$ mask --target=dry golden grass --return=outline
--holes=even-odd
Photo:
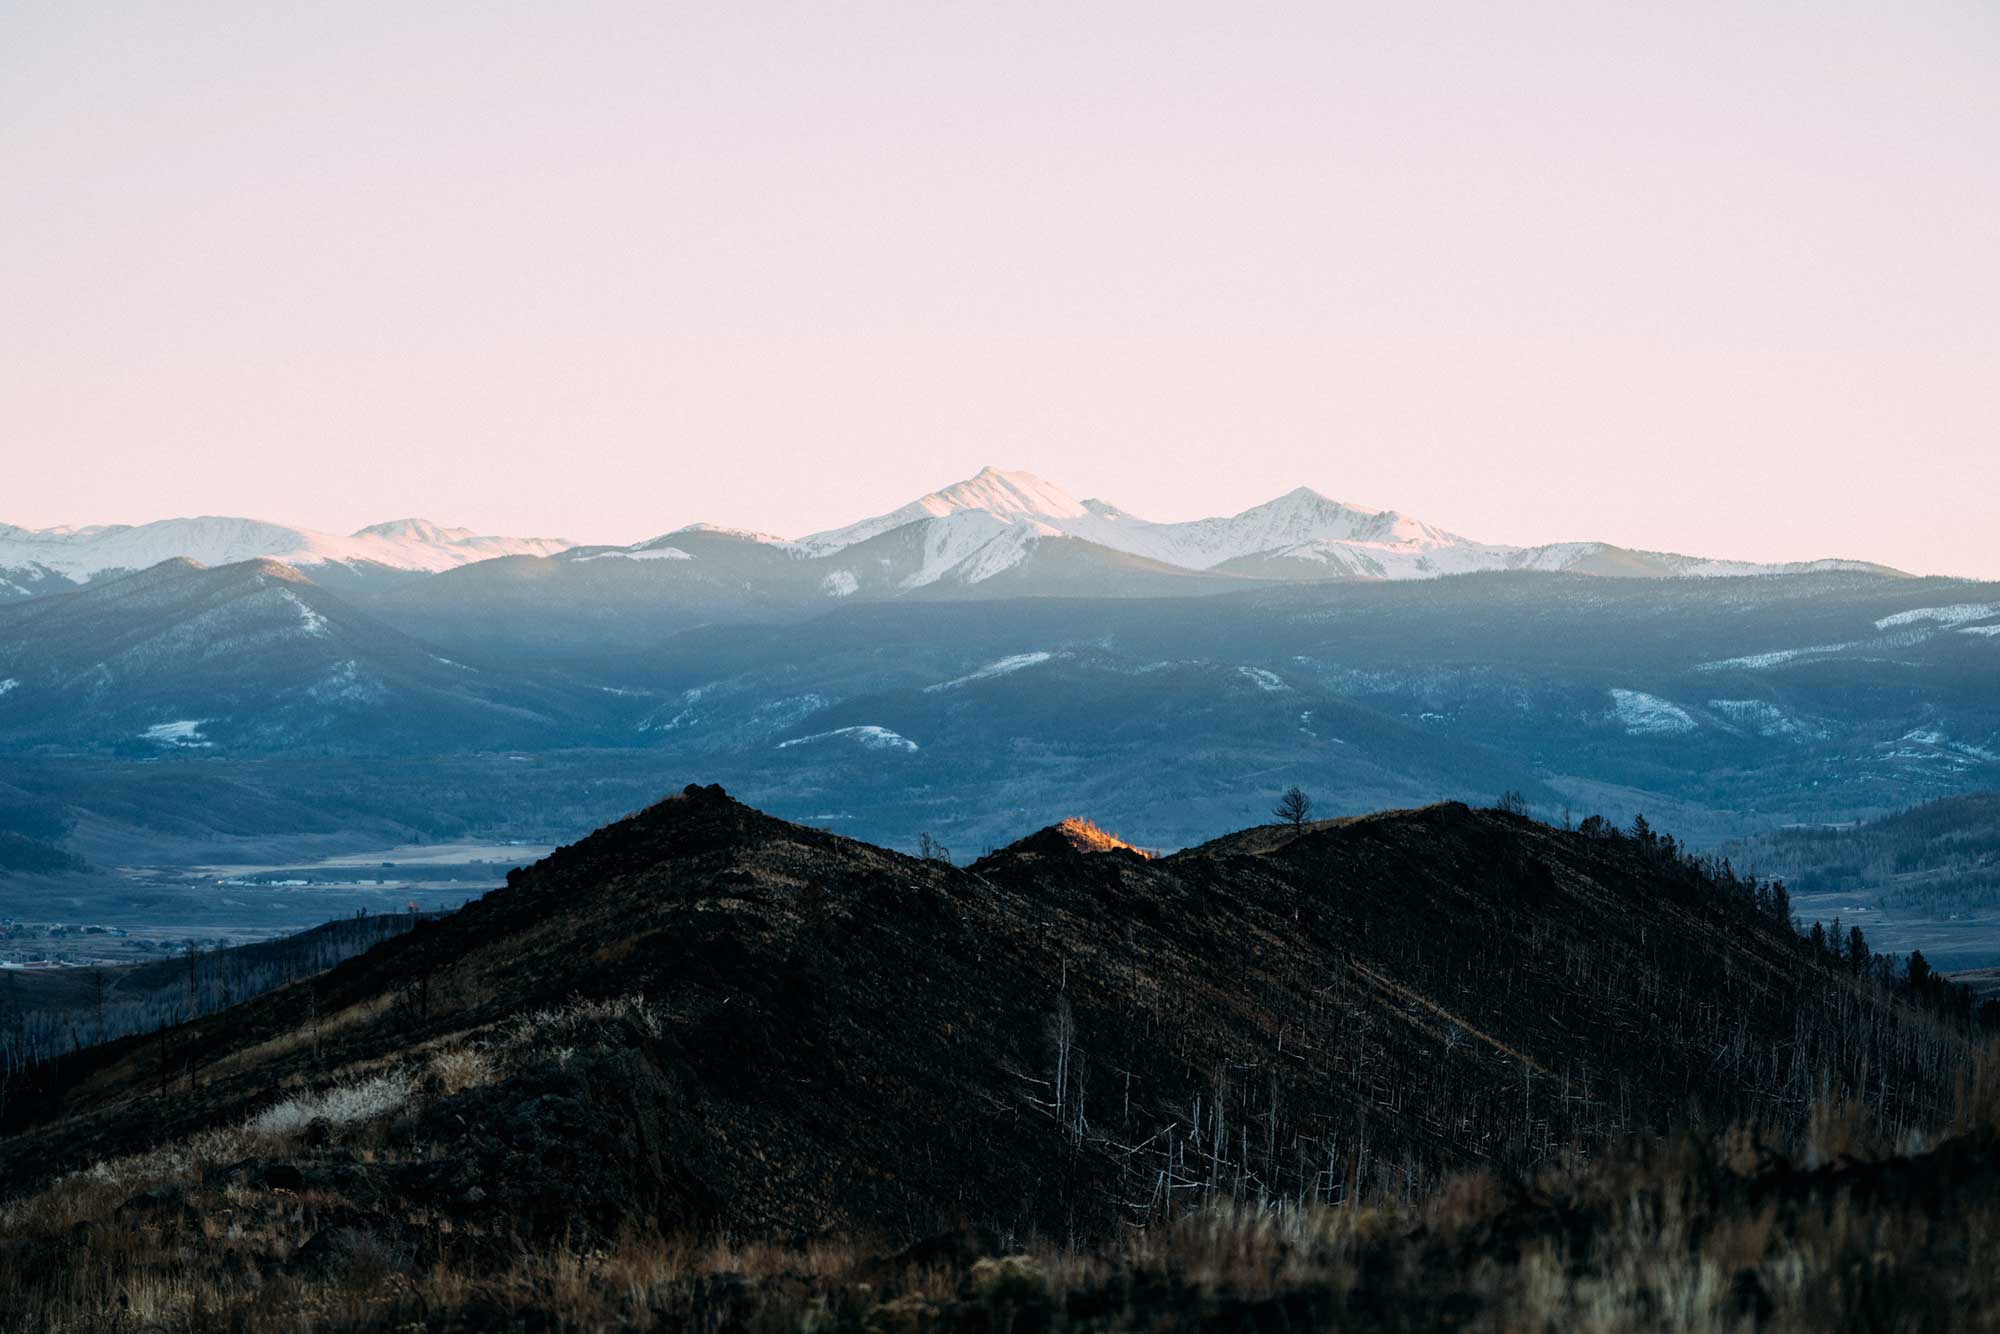
[[[246,1161],[313,1161],[296,1132],[324,1125],[351,1163],[389,1168],[429,1158],[433,1146],[383,1139],[367,1123],[412,1101],[493,1081],[516,1053],[560,1051],[657,1018],[641,997],[553,1006],[502,1030],[454,1034],[393,1075],[357,1068],[243,1122],[148,1152],[105,1161],[0,1210],[0,1331],[443,1330],[522,1326],[568,1329],[967,1330],[1240,1326],[1408,1329],[1450,1324],[1495,1331],[1762,1331],[2000,1328],[2000,1147],[1992,1138],[2000,1080],[1989,1054],[1964,1082],[1956,1163],[1997,1164],[1960,1198],[1958,1169],[1910,1155],[1920,1144],[1890,1144],[1858,1102],[1824,1100],[1798,1141],[1773,1148],[1745,1128],[1707,1140],[1691,1137],[1511,1184],[1486,1171],[1456,1176],[1420,1202],[1347,1207],[1217,1204],[1084,1249],[1042,1241],[910,1263],[882,1239],[825,1236],[797,1243],[629,1230],[616,1238],[531,1244],[496,1234],[478,1262],[447,1263],[385,1229],[427,1226],[440,1238],[477,1242],[483,1233],[413,1206],[378,1234],[339,1189],[262,1187],[213,1169]],[[293,1272],[291,1262],[333,1234],[341,1262],[331,1271]],[[1885,1171],[1933,1186],[1892,1196],[1869,1184]]]
[[[429,1059],[427,1068],[446,1096],[489,1083],[498,1077],[497,1065],[489,1056],[475,1048],[455,1046],[436,1051]]]
[[[239,1221],[204,1226],[201,1241],[160,1228],[106,1229],[91,1239],[91,1263],[71,1266],[32,1294],[32,1328],[50,1330],[280,1328],[308,1331],[483,1328],[503,1321],[574,1330],[676,1328],[822,1330],[1072,1328],[1065,1312],[1086,1311],[1095,1328],[1191,1329],[1234,1311],[1233,1323],[1300,1319],[1359,1328],[1424,1328],[1452,1297],[1473,1328],[1501,1331],[1792,1331],[1877,1328],[1994,1328],[1991,1272],[1958,1272],[1943,1286],[1929,1250],[1939,1221],[1893,1206],[1864,1210],[1845,1196],[1783,1218],[1771,1207],[1713,1216],[1688,1191],[1699,1155],[1672,1151],[1574,1183],[1579,1203],[1604,1210],[1603,1222],[1580,1241],[1560,1229],[1526,1235],[1516,1255],[1484,1250],[1441,1272],[1424,1262],[1425,1246],[1478,1236],[1504,1212],[1493,1182],[1467,1179],[1428,1206],[1421,1220],[1399,1209],[1214,1209],[1138,1233],[1122,1244],[1086,1251],[1044,1244],[953,1264],[885,1266],[876,1247],[834,1238],[796,1245],[631,1233],[599,1246],[568,1242],[522,1251],[497,1271],[478,1273],[435,1262],[413,1265],[360,1237],[340,1275],[320,1281],[231,1277],[224,1256],[285,1258],[307,1240],[289,1200],[277,1209],[236,1187],[205,1203]],[[1988,1202],[1962,1220],[1976,1257],[1992,1258],[2000,1212]],[[103,1219],[115,1208],[116,1191],[74,1193],[75,1213]],[[1909,1318],[1877,1319],[1884,1299]]]

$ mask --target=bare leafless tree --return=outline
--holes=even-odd
[[[1045,1034],[1050,1046],[1055,1068],[1055,1114],[1058,1121],[1062,1120],[1067,1091],[1070,1079],[1070,1060],[1076,1037],[1076,1031],[1072,1008],[1068,996],[1059,994],[1054,1008],[1045,1021]]]
[[[107,1040],[106,1015],[106,981],[104,968],[100,965],[91,970],[91,990],[95,1020],[95,1042],[101,1043]]]
[[[1312,807],[1312,800],[1299,786],[1293,785],[1282,794],[1272,812],[1279,822],[1299,829],[1309,819]]]

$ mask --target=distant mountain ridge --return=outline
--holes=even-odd
[[[738,583],[746,561],[798,585],[816,601],[998,583],[989,591],[1015,595],[1202,591],[1187,575],[1230,581],[1408,580],[1468,573],[1523,570],[1623,577],[1668,578],[1843,572],[1896,576],[1899,571],[1865,561],[1834,559],[1774,564],[1628,549],[1596,541],[1519,547],[1469,539],[1400,512],[1353,505],[1302,487],[1233,515],[1170,523],[1147,521],[1103,499],[1076,499],[1061,487],[1026,472],[991,468],[884,513],[794,540],[699,523],[636,544],[587,546],[556,538],[488,536],[412,518],[378,524],[341,536],[243,518],[175,518],[142,525],[29,530],[0,524],[0,598],[26,597],[180,557],[214,567],[262,557],[313,568],[316,578],[429,575],[510,556],[583,561],[720,562],[712,577]],[[682,577],[707,577],[690,565]]]
[[[0,744],[29,744],[55,736],[146,753],[203,752],[243,745],[285,747],[367,736],[377,744],[409,745],[474,737],[483,745],[516,745],[589,730],[576,708],[578,690],[549,685],[533,675],[485,673],[378,622],[287,564],[263,557],[211,568],[183,557],[71,592],[0,605]]]
[[[167,560],[188,559],[206,566],[222,566],[263,558],[303,567],[340,567],[427,574],[505,555],[552,555],[574,545],[565,539],[489,536],[412,517],[373,525],[344,536],[238,517],[206,516],[162,520],[137,526],[102,525],[31,530],[0,523],[0,598],[52,591],[107,575],[147,569]]]

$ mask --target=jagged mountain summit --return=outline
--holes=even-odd
[[[972,513],[1044,535],[1071,537],[1185,569],[1208,570],[1238,558],[1321,542],[1351,542],[1410,547],[1467,546],[1467,540],[1392,511],[1378,511],[1335,501],[1304,486],[1233,516],[1174,523],[1149,522],[1103,499],[1076,500],[1060,487],[1030,474],[987,467],[974,477],[924,497],[890,513],[800,540],[802,546],[819,554],[834,551],[906,524]]]
[[[163,520],[136,526],[104,525],[33,530],[0,524],[0,597],[52,591],[107,575],[146,569],[170,559],[188,559],[210,567],[263,558],[312,569],[317,577],[331,571],[429,574],[483,560],[510,555],[550,556],[573,545],[565,539],[488,536],[411,517],[369,526],[344,536],[238,517],[206,516]]]
[[[838,550],[909,524],[970,512],[982,513],[1003,522],[1046,526],[1050,532],[1061,531],[1053,525],[1089,517],[1090,511],[1060,488],[1026,472],[1007,472],[988,466],[973,477],[931,493],[890,512],[800,539],[801,546],[817,554]]]
[[[933,556],[909,582],[926,585],[958,574],[967,583],[984,581],[1028,559],[1043,540],[1069,539],[1183,570],[1287,580],[1424,578],[1463,573],[1523,569],[1637,577],[1691,577],[1839,571],[1897,573],[1879,565],[1845,560],[1769,564],[1630,550],[1595,541],[1518,547],[1468,539],[1408,515],[1341,502],[1305,486],[1231,516],[1166,523],[1147,521],[1105,500],[1076,500],[1060,487],[1028,473],[988,467],[972,478],[920,498],[892,512],[800,539],[799,546],[816,555],[830,555],[908,525],[927,524]]]

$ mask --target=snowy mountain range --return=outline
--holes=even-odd
[[[729,584],[772,579],[827,599],[982,587],[989,594],[1185,591],[1253,581],[1408,580],[1487,571],[1527,570],[1628,577],[1705,577],[1845,571],[1894,575],[1887,567],[1846,559],[1773,565],[1622,548],[1598,541],[1515,547],[1468,539],[1398,512],[1347,504],[1303,487],[1231,516],[1172,523],[1150,522],[1101,499],[1077,500],[1061,488],[1029,473],[991,468],[883,514],[795,540],[701,523],[631,546],[583,546],[561,539],[484,536],[415,519],[378,524],[344,537],[241,518],[202,517],[125,526],[29,530],[0,525],[0,597],[18,599],[183,557],[211,567],[264,557],[339,579],[439,573],[507,557],[551,558],[565,563],[646,562],[684,579]]]
[[[372,570],[428,574],[499,556],[553,554],[574,545],[561,539],[484,536],[414,518],[373,525],[343,536],[236,517],[194,517],[163,520],[136,526],[122,525],[26,529],[0,523],[0,597],[19,596],[88,582],[100,576],[146,569],[167,560],[188,559],[210,567],[263,558],[302,568],[342,567],[356,573]]]
[[[1643,808],[1720,837],[1752,809],[1774,822],[1836,819],[2000,781],[2000,585],[1906,576],[1853,562],[1760,566],[1578,543],[1524,549],[1469,540],[1418,520],[1298,490],[1230,517],[1157,524],[1022,474],[988,471],[871,519],[795,539],[700,524],[627,546],[515,542],[407,523],[338,538],[237,520],[193,519],[139,528],[0,536],[9,560],[29,552],[42,581],[0,604],[0,757],[33,788],[80,764],[72,791],[103,794],[115,820],[144,805],[146,829],[214,819],[234,835],[275,828],[229,759],[286,756],[257,781],[282,792],[310,769],[318,806],[337,813],[382,774],[399,774],[398,814],[430,813],[510,789],[534,823],[554,790],[626,801],[634,784],[673,787],[701,775],[784,799],[802,814],[876,832],[945,828],[965,847],[1060,810],[1104,811],[1171,846],[1259,815],[1273,783],[1299,781],[1339,811],[1521,789],[1544,809]],[[396,754],[398,765],[356,768],[351,757]]]
[[[1059,487],[1030,474],[987,468],[972,478],[922,497],[894,511],[800,539],[797,548],[822,559],[908,525],[924,524],[926,560],[905,579],[910,588],[954,578],[966,583],[982,582],[1024,562],[1045,539],[1069,539],[1182,570],[1288,580],[1425,578],[1493,570],[1537,570],[1645,577],[1693,577],[1838,571],[1894,572],[1885,567],[1843,559],[1773,565],[1625,549],[1594,541],[1517,548],[1467,539],[1400,512],[1351,505],[1302,487],[1235,515],[1172,523],[1150,522],[1101,499],[1076,500]]]

